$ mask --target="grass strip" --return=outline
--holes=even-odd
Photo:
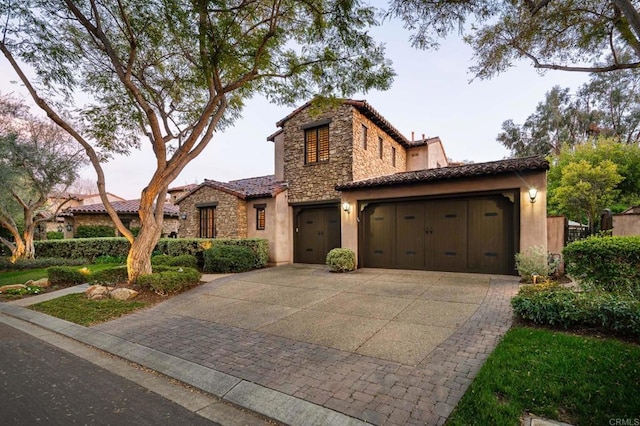
[[[71,294],[54,299],[29,306],[30,309],[84,326],[88,326],[116,318],[147,306],[147,302],[131,300],[123,301],[114,299],[96,300],[88,300],[83,292],[79,294]]]
[[[520,417],[527,413],[576,425],[613,424],[617,421],[638,421],[640,417],[640,346],[616,340],[573,335],[541,329],[514,327],[506,335],[488,359],[448,420],[447,425],[520,425]]]

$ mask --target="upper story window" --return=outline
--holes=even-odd
[[[362,149],[367,150],[368,128],[364,125],[362,125],[361,132],[361,143]]]
[[[382,137],[378,137],[378,146],[379,158],[382,159],[383,159],[383,139]]]
[[[317,127],[311,128],[305,130],[305,164],[312,164],[322,162],[327,162],[329,159],[329,124]]]
[[[396,149],[397,148],[393,147],[391,149],[391,154],[392,166],[395,167],[396,167]]]

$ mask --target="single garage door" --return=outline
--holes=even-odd
[[[341,237],[340,214],[339,205],[333,205],[329,207],[325,206],[319,207],[297,207],[294,211],[295,218],[294,229],[295,240],[294,255],[294,262],[300,263],[321,264],[325,263],[327,253],[332,249],[341,246]]]
[[[508,198],[498,195],[493,196],[456,199],[374,203],[367,205],[363,213],[363,267],[439,270],[445,271],[512,274],[515,241],[513,223],[514,205]]]

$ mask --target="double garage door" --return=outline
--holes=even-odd
[[[435,270],[482,273],[512,274],[517,233],[514,227],[514,203],[501,195],[474,198],[371,203],[364,208],[360,242],[362,266],[367,267]]]

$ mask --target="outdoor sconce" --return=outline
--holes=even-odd
[[[538,189],[532,187],[528,190],[529,198],[531,203],[535,203],[537,196]]]
[[[350,213],[351,210],[351,206],[348,201],[347,203],[346,201],[342,204],[342,208],[346,213]]]
[[[181,217],[182,220],[186,220],[187,216],[187,215],[186,213],[182,213],[180,217]]]
[[[73,228],[71,224],[67,224],[66,228],[68,232],[71,232]]]

